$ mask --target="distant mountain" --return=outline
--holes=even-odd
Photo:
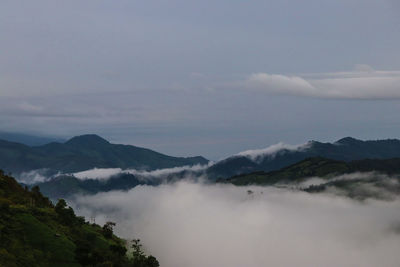
[[[29,146],[38,146],[46,144],[53,142],[62,142],[66,141],[60,138],[55,138],[42,136],[38,136],[19,133],[5,132],[0,132],[0,139],[3,140],[7,140],[5,141],[20,143]]]
[[[123,172],[120,172],[103,179],[76,177],[80,175],[60,175],[47,180],[47,181],[35,184],[39,186],[42,192],[53,200],[57,200],[59,198],[69,198],[76,194],[95,194],[101,192],[106,192],[114,190],[129,190],[139,185],[147,185],[156,186],[163,183],[167,183],[183,179],[190,176],[192,180],[198,178],[202,177],[203,171],[195,171],[188,169],[174,171],[173,172],[161,174],[154,174],[152,175],[140,173],[135,174]]]
[[[71,175],[65,176],[67,175],[58,176],[48,181],[38,184],[42,192],[52,200],[56,200],[60,198],[68,198],[76,194],[95,194],[99,192],[106,192],[114,190],[128,190],[140,185],[156,185],[160,184],[160,181],[154,180],[146,180],[140,179],[134,175],[130,174],[120,174],[105,180],[90,179],[82,180]]]
[[[357,172],[370,172],[374,171],[390,175],[400,174],[400,158],[386,159],[372,159],[358,160],[349,162],[333,160],[320,157],[313,158],[308,158],[299,162],[279,170],[268,172],[264,172],[262,171],[239,175],[226,179],[227,182],[237,185],[248,185],[252,184],[257,185],[272,185],[278,183],[300,182],[305,178],[315,177],[324,178],[329,178],[335,176]]]
[[[130,168],[152,170],[157,169],[199,164],[207,164],[208,160],[202,157],[175,157],[169,156],[144,148],[129,145],[111,144],[106,140],[93,134],[74,137],[64,143],[53,142],[42,146],[31,147],[18,143],[0,140],[0,168],[8,172],[19,173],[32,170],[46,168],[54,172],[60,171],[64,173],[77,172],[95,168]]]
[[[361,200],[367,198],[389,199],[400,194],[400,158],[386,159],[374,159],[358,160],[349,162],[326,159],[319,157],[306,159],[294,164],[276,171],[266,172],[261,171],[252,173],[239,175],[226,179],[222,179],[217,182],[230,183],[238,186],[253,185],[291,187],[313,193],[317,193],[329,191]],[[320,179],[316,183],[312,179]],[[310,181],[307,186],[307,181]]]
[[[276,149],[271,152],[267,148],[265,152],[261,150],[255,153],[239,154],[216,163],[207,170],[208,176],[212,179],[225,178],[240,174],[261,171],[269,171],[278,170],[307,158],[316,157],[321,157],[343,161],[348,161],[366,159],[384,159],[400,157],[400,140],[394,139],[370,141],[364,141],[355,139],[350,137],[346,137],[333,143],[323,143],[315,141],[311,141],[304,145],[293,148],[286,148]]]

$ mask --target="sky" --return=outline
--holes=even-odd
[[[348,136],[365,139],[400,138],[400,4],[395,0],[296,0],[246,1],[225,0],[183,1],[173,0],[143,1],[121,0],[117,1],[91,0],[82,1],[26,0],[2,0],[0,11],[0,130],[66,138],[87,133],[96,133],[113,142],[147,147],[170,155],[183,156],[201,155],[214,160],[249,149],[263,148],[279,142],[301,144],[309,140],[332,141]]]

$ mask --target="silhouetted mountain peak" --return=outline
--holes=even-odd
[[[352,137],[347,137],[343,138],[335,142],[335,143],[340,144],[353,144],[363,142],[363,141],[356,139]]]
[[[108,145],[110,144],[108,141],[101,137],[95,134],[88,134],[84,135],[76,136],[65,142],[66,145],[79,146],[91,146]]]

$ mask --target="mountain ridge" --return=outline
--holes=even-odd
[[[322,157],[335,160],[348,161],[367,159],[386,159],[400,157],[400,140],[396,139],[374,140],[370,140],[364,141],[350,137],[346,137],[332,143],[326,143],[315,141],[309,141],[298,149],[282,149],[271,155],[270,154],[260,155],[256,161],[251,159],[251,157],[237,154],[218,162],[209,168],[208,175],[213,179],[226,178],[245,173],[249,173],[257,171],[264,171],[266,172],[280,169],[305,159],[315,157]],[[233,164],[235,162],[242,162],[242,165]],[[243,172],[244,168],[247,171]]]
[[[54,142],[40,146],[32,147],[18,143],[0,140],[0,167],[8,172],[19,173],[32,170],[46,168],[56,172],[77,172],[95,168],[133,168],[153,170],[157,169],[199,164],[207,164],[208,160],[201,156],[189,157],[176,157],[170,156],[145,148],[138,147],[130,145],[113,144],[97,135],[92,134],[73,137],[64,143]]]
[[[347,174],[358,173],[376,172],[388,175],[396,175],[400,174],[400,158],[384,159],[371,159],[357,160],[348,162],[328,159],[320,157],[315,157],[313,158],[308,158],[296,163],[278,170],[267,172],[262,171],[239,175],[223,180],[224,179],[217,181],[220,182],[231,183],[235,185],[272,185],[278,183],[282,183],[301,182],[305,179],[313,177],[326,178]]]

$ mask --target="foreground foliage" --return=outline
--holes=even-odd
[[[0,266],[121,266],[144,267],[155,267],[160,265],[153,256],[147,256],[141,251],[139,242],[133,253],[128,257],[124,241],[113,234],[114,223],[108,222],[103,227],[85,222],[85,218],[76,216],[72,208],[62,199],[54,206],[48,198],[43,196],[38,187],[34,187],[30,190],[21,186],[11,177],[0,171]]]

